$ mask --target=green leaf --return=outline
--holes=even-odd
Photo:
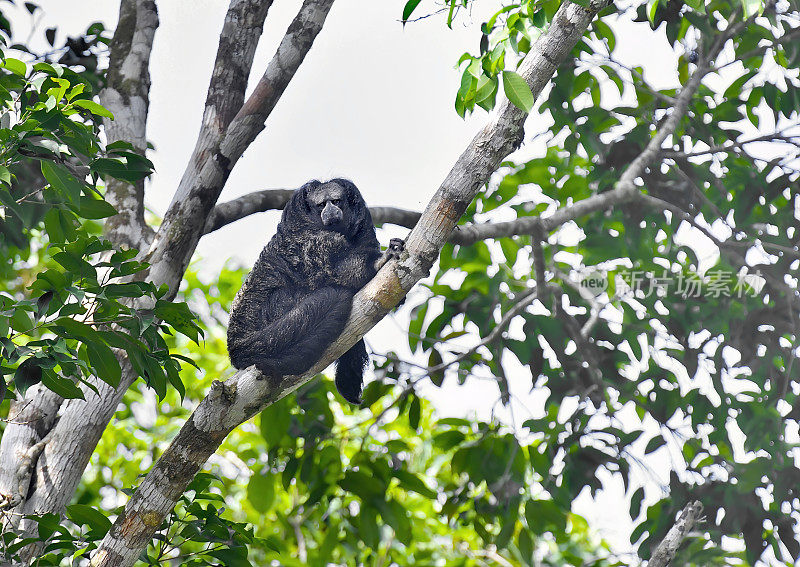
[[[53,188],[71,202],[76,203],[79,201],[82,191],[86,185],[73,176],[62,166],[46,160],[41,162],[41,170],[44,177]]]
[[[76,223],[76,219],[73,213],[67,210],[54,207],[47,212],[44,219],[45,229],[51,243],[59,243],[68,242],[74,240],[77,234]],[[48,272],[51,276],[55,272]],[[59,278],[63,280],[63,275]]]
[[[74,86],[66,96],[67,100],[70,101],[80,94],[83,93],[86,86],[82,83],[79,83]]]
[[[403,9],[402,20],[404,24],[409,18],[419,4],[420,4],[421,0],[408,0]]]
[[[436,492],[428,487],[421,479],[414,474],[404,469],[398,469],[392,473],[398,480],[404,489],[413,491],[427,498],[432,499],[436,498]]]
[[[633,494],[631,498],[630,508],[629,511],[631,519],[636,519],[641,512],[641,508],[643,500],[645,495],[643,487],[639,487]]]
[[[689,75],[688,63],[685,57],[681,56],[679,59],[678,68],[678,75],[679,81],[681,85],[685,85],[688,81]]]
[[[26,310],[18,307],[11,316],[9,320],[12,328],[17,332],[26,333],[33,327],[33,322]]]
[[[54,331],[58,334],[69,338],[78,339],[84,342],[99,342],[100,336],[96,330],[87,324],[77,321],[69,317],[61,317],[54,322]],[[67,333],[61,333],[62,328]]]
[[[254,474],[250,478],[247,489],[247,497],[252,506],[259,512],[263,513],[268,511],[274,502],[275,494],[275,479],[270,471],[263,472]]]
[[[84,99],[73,100],[72,105],[89,110],[93,114],[100,116],[110,118],[111,120],[115,120],[113,114],[105,108],[99,104],[93,101]]]
[[[550,529],[554,526],[562,530],[566,523],[566,512],[557,505],[554,501],[550,500],[539,499],[528,501],[525,507],[525,518],[529,528],[533,531],[538,533],[546,529]]]
[[[535,28],[543,29],[546,23],[546,15],[544,9],[540,9],[533,13],[531,18],[532,24]]]
[[[425,302],[412,310],[411,316],[411,320],[409,324],[408,339],[409,347],[412,352],[416,350],[419,343],[420,336],[422,335],[422,328],[427,312],[429,303]]]
[[[745,19],[750,17],[754,15],[760,14],[763,10],[764,4],[762,0],[740,0],[743,8],[743,15]]]
[[[745,84],[757,74],[757,70],[753,70],[746,73],[734,80],[724,92],[722,97],[726,99],[738,98]]]
[[[437,348],[433,347],[431,350],[428,362],[429,369],[439,366],[443,361],[440,353]],[[437,386],[441,387],[445,378],[444,369],[441,369],[434,372],[430,372],[430,378],[432,383]]]
[[[616,42],[615,34],[614,33],[610,26],[601,20],[597,20],[594,24],[595,30],[598,36],[599,37],[606,40],[608,45],[609,51],[613,52],[615,48]]]
[[[372,508],[365,507],[359,514],[358,521],[358,527],[361,538],[366,545],[372,548],[376,548],[380,543],[380,534],[376,511]]]
[[[31,386],[42,381],[42,369],[37,360],[33,357],[25,360],[19,365],[15,372],[14,383],[17,390],[24,395],[25,391]]]
[[[49,539],[52,534],[60,527],[60,520],[59,515],[52,513],[47,513],[40,515],[32,515],[27,517],[38,523],[38,534],[42,541]]]
[[[70,85],[70,83],[68,80],[60,78],[54,78],[51,80],[59,86],[47,90],[47,94],[54,99],[52,104],[54,108],[57,102],[61,101]]]
[[[155,308],[155,315],[169,324],[178,331],[197,343],[202,332],[195,319],[194,315],[185,303],[173,303],[165,301],[158,301]]]
[[[421,406],[420,397],[414,396],[409,409],[409,425],[415,430],[419,429],[419,425],[421,413]]]
[[[530,112],[533,107],[535,101],[532,93],[526,81],[518,74],[512,71],[503,71],[503,83],[505,94],[512,103],[520,109],[526,112]]]
[[[212,563],[224,565],[227,567],[251,567],[251,563],[247,559],[246,555],[243,556],[240,548],[223,548],[219,549],[214,549],[208,552],[208,555],[213,557],[219,560],[219,563]]]
[[[278,446],[281,440],[287,434],[291,421],[290,405],[288,405],[287,398],[284,398],[264,410],[260,416],[260,431],[266,442],[269,449]]]
[[[76,524],[89,526],[93,530],[103,535],[109,530],[112,524],[110,520],[100,511],[90,506],[81,504],[68,505],[66,509],[68,517]]]
[[[42,374],[42,382],[47,388],[66,399],[84,399],[83,393],[73,380],[59,376],[50,369],[43,369]]]
[[[111,204],[104,200],[86,196],[81,196],[77,212],[82,217],[88,219],[100,219],[116,215],[117,211]]]
[[[25,63],[17,59],[13,58],[6,58],[0,66],[7,69],[13,73],[22,77],[25,77],[27,73],[27,67]]]
[[[665,445],[665,441],[661,435],[657,435],[649,440],[645,449],[645,455],[653,452]]]
[[[90,168],[99,174],[105,176],[110,176],[130,183],[134,183],[150,174],[150,169],[136,163],[132,165],[127,158],[99,158],[94,160],[90,164]]]
[[[45,214],[44,223],[45,229],[51,243],[61,243],[65,242],[65,234],[61,224],[61,219],[60,210],[56,208],[52,208]]]
[[[105,295],[109,298],[120,298],[124,297],[131,298],[136,298],[144,296],[147,292],[147,284],[144,282],[137,282],[133,282],[118,284],[107,284],[104,288]]]
[[[121,376],[121,368],[119,363],[113,352],[108,346],[101,342],[97,341],[85,342],[89,361],[92,365],[98,378],[102,380],[113,387],[115,387],[119,384]]]
[[[9,185],[11,184],[11,174],[9,170],[5,166],[1,165],[0,166],[0,181],[1,181]]]
[[[646,5],[647,17],[651,25],[655,25],[655,17],[659,4],[659,0],[648,0]]]
[[[339,486],[343,489],[357,495],[363,499],[368,500],[371,496],[382,495],[385,493],[387,487],[378,479],[361,471],[349,470],[339,482]]]
[[[643,351],[640,343],[637,336],[635,336],[627,340],[628,344],[629,345],[634,356],[637,361],[641,361],[643,356]]]

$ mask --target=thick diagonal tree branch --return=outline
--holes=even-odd
[[[311,370],[302,376],[266,378],[253,367],[239,372],[225,383],[215,381],[209,394],[201,403],[134,494],[98,549],[92,561],[93,566],[131,566],[195,474],[233,428],[311,379],[350,347],[393,308],[420,279],[426,276],[461,215],[504,158],[522,143],[525,113],[506,101],[500,104],[494,117],[476,136],[458,160],[432,199],[406,242],[406,249],[399,261],[390,262],[357,294],[346,329]],[[539,38],[521,65],[519,72],[528,82],[534,95],[538,96],[558,66],[568,55],[603,4],[593,4],[589,9],[565,2],[556,14],[548,31]],[[222,152],[237,145],[230,131],[221,147]],[[243,116],[242,125],[257,120],[257,116]],[[212,202],[202,217],[203,224],[212,206]],[[204,203],[196,203],[191,207],[202,207]],[[239,116],[230,126],[233,131]]]

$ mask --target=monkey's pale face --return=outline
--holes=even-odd
[[[349,224],[351,213],[346,189],[335,183],[329,182],[307,191],[306,199],[311,213],[326,229],[342,232],[346,231]]]

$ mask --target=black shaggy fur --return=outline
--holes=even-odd
[[[275,236],[267,244],[232,304],[228,333],[228,350],[233,366],[240,369],[255,364],[266,376],[301,375],[318,361],[323,352],[342,332],[351,310],[354,294],[374,276],[381,253],[371,216],[359,191],[351,181],[334,179],[326,183],[312,181],[295,191],[285,208]],[[369,359],[364,342],[361,340],[337,360],[335,383],[342,396],[351,403],[360,403],[363,373]]]

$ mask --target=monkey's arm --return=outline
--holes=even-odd
[[[359,290],[376,274],[379,269],[391,259],[398,258],[403,249],[404,243],[401,239],[392,239],[390,244],[386,251],[382,254],[372,246],[357,247],[349,251],[336,265],[334,269],[335,283],[354,290]]]

